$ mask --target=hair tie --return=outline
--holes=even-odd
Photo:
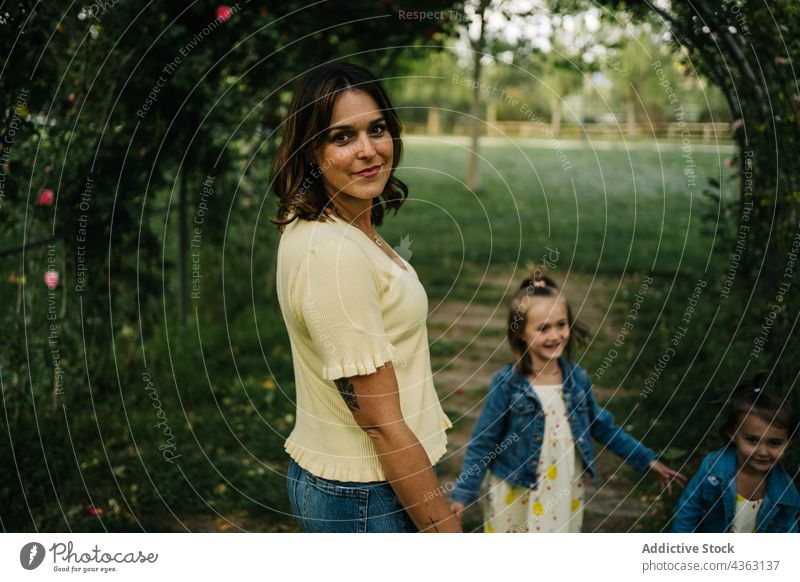
[[[764,374],[759,374],[754,378],[752,387],[752,391],[754,395],[759,395],[763,390],[766,378]]]

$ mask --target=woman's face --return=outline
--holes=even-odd
[[[366,93],[355,90],[346,90],[336,99],[332,114],[331,124],[325,134],[323,143],[315,153],[315,161],[321,169],[323,182],[329,196],[343,202],[359,200],[372,200],[383,192],[391,173],[394,145],[383,115],[374,99]]]

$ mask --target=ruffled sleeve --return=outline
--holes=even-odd
[[[322,362],[321,376],[328,380],[372,374],[379,368],[396,357],[396,351],[385,333],[381,311],[378,282],[370,261],[365,252],[349,239],[342,238],[317,244],[304,255],[294,280],[292,304],[307,329],[313,347]]]

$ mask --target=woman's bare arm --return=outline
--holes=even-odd
[[[358,425],[367,433],[373,443],[385,474],[395,493],[409,515],[421,532],[461,532],[457,517],[453,515],[445,500],[425,450],[403,419],[400,405],[398,384],[393,367],[388,364],[369,375],[338,379],[335,383]]]

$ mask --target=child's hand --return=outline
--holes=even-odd
[[[683,488],[685,486],[687,479],[683,474],[673,470],[656,460],[653,460],[649,466],[649,470],[656,475],[660,482],[662,489],[666,488],[668,494],[672,494],[672,482],[675,481]]]
[[[454,501],[450,503],[450,508],[453,513],[457,518],[460,525],[461,523],[461,515],[465,508],[464,503]]]

